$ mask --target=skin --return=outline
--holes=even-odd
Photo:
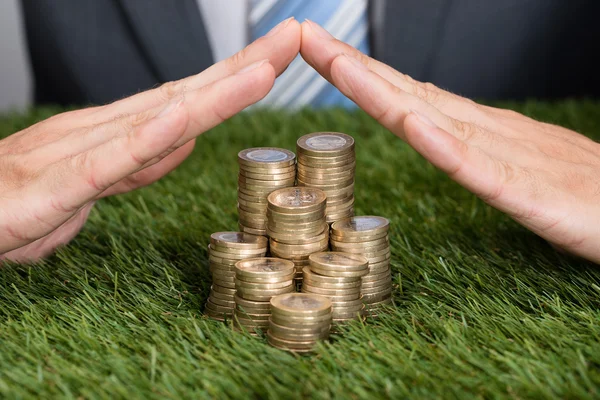
[[[600,145],[581,134],[555,125],[539,122],[515,112],[481,105],[440,89],[429,83],[419,82],[361,53],[356,49],[335,39],[321,27],[309,20],[302,23],[301,55],[307,63],[380,123],[410,145],[426,159],[454,180],[492,206],[507,214],[521,224],[563,251],[600,264]]]
[[[131,191],[155,182],[181,164],[192,151],[196,137],[263,98],[271,90],[275,79],[299,53],[301,29],[297,21],[290,19],[284,21],[270,32],[227,60],[218,63],[198,74],[107,105],[60,114],[14,134],[0,142],[0,259],[24,262],[35,260],[47,255],[76,236],[85,222],[95,201],[101,198]]]
[[[79,232],[96,200],[148,185],[175,169],[192,151],[195,137],[264,97],[271,88],[277,75],[283,72],[299,51],[306,62],[385,127],[409,144],[431,163],[492,206],[502,211],[558,248],[600,264],[600,176],[600,145],[582,135],[564,128],[536,121],[515,112],[480,105],[426,83],[419,82],[335,39],[315,23],[286,20],[272,34],[258,40],[230,59],[214,65],[200,74],[107,105],[58,115],[0,141],[0,258],[24,262],[48,255],[57,247],[67,243]],[[251,64],[255,68],[240,73]]]

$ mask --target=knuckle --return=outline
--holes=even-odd
[[[170,100],[178,95],[182,92],[182,87],[183,83],[180,81],[170,81],[161,85],[158,89],[158,93],[160,101],[166,102]]]
[[[237,52],[227,59],[226,64],[231,72],[236,71],[244,64],[244,62],[247,58],[248,49],[246,47]]]

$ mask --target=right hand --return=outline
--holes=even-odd
[[[29,261],[48,255],[57,247],[70,241],[81,229],[94,202],[100,198],[130,191],[154,182],[178,166],[192,151],[196,137],[261,99],[269,92],[277,75],[283,72],[299,52],[301,31],[298,21],[290,19],[284,21],[269,33],[230,58],[214,65],[199,74],[133,96],[107,105],[59,114],[0,141],[0,260]]]

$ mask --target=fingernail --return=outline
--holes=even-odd
[[[161,118],[166,116],[171,113],[175,110],[183,103],[184,99],[184,97],[182,93],[181,95],[177,96],[170,100],[168,104],[163,109],[159,114],[157,114],[156,118]]]
[[[274,27],[266,34],[265,33],[264,37],[270,37],[275,35],[285,28],[294,18],[293,16],[283,21],[282,21]]]
[[[357,67],[364,70],[368,70],[368,67],[361,62],[361,61],[354,57],[348,54],[344,53],[340,54],[342,55],[353,64]]]
[[[306,19],[312,30],[320,37],[324,39],[329,40],[334,39],[334,37],[326,30],[318,24],[308,19]]]
[[[423,123],[429,126],[433,127],[437,127],[437,126],[431,119],[424,115],[413,109],[409,110],[415,115],[416,115],[419,120]]]
[[[241,74],[246,73],[255,69],[270,61],[267,59],[263,59],[265,60],[258,61],[251,64],[238,71],[237,74]]]

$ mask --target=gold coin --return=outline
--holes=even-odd
[[[229,288],[218,285],[215,285],[214,282],[212,286],[211,284],[211,289],[212,291],[224,294],[234,295],[236,291],[235,292],[235,288]]]
[[[368,259],[358,254],[351,254],[343,252],[323,252],[311,254],[309,258],[312,271],[316,271],[313,267],[323,270],[344,271],[361,271],[368,270]]]
[[[221,299],[211,296],[210,298],[209,296],[209,301],[213,304],[225,307],[231,308],[235,308],[235,302]]]
[[[259,290],[264,289],[264,290],[285,288],[293,284],[292,279],[288,280],[279,282],[268,283],[260,282],[249,282],[237,279],[235,279],[236,288],[240,287],[248,289],[255,289]]]
[[[288,150],[279,148],[265,147],[253,148],[243,150],[238,153],[238,162],[241,166],[245,166],[253,168],[262,168],[266,169],[271,168],[283,168],[291,166],[295,164],[295,154]]]
[[[367,242],[376,240],[384,238],[389,238],[388,231],[382,231],[378,233],[373,235],[364,234],[364,236],[350,237],[346,236],[342,237],[337,235],[333,233],[331,235],[332,240],[339,242],[348,243],[362,243],[363,241]]]
[[[393,290],[389,289],[391,290],[381,293],[363,295],[363,299],[362,299],[364,303],[374,303],[382,301],[390,297],[391,297],[391,291]]]
[[[262,328],[266,331],[268,328],[269,324],[268,320],[254,320],[250,318],[246,318],[242,316],[235,315],[234,320],[241,325],[247,327],[258,327]]]
[[[254,321],[268,321],[270,317],[270,312],[262,313],[264,312],[254,314],[248,313],[241,310],[235,309],[234,314],[235,312],[235,315],[240,317],[250,319]]]
[[[217,252],[231,254],[234,256],[247,258],[248,257],[258,257],[262,256],[266,253],[267,249],[266,247],[259,249],[233,249],[228,247],[224,247],[212,244],[210,245],[211,249]]]
[[[271,309],[270,302],[263,302],[255,301],[244,299],[236,294],[234,297],[234,300],[238,306],[243,307],[247,307],[253,309],[262,309],[269,310]]]
[[[319,283],[323,282],[324,283],[333,284],[343,284],[347,282],[351,282],[362,281],[360,276],[351,277],[335,276],[329,276],[316,273],[313,271],[312,267],[305,267],[303,270],[303,274],[305,278],[311,281]]]
[[[332,302],[337,302],[350,301],[359,299],[361,295],[361,291],[355,291],[351,293],[347,294],[328,294],[322,293],[319,289],[315,289],[318,291],[313,291],[313,287],[303,284],[301,290],[302,293],[322,295],[328,297]]]
[[[330,182],[322,183],[316,183],[299,178],[297,179],[298,187],[304,187],[317,188],[321,190],[326,192],[329,190],[337,190],[346,188],[354,184],[354,180],[350,179],[334,183],[328,183]]]
[[[238,255],[231,253],[226,253],[219,251],[215,250],[212,246],[213,245],[209,245],[209,250],[210,254],[213,258],[230,259],[235,259],[239,260],[245,258],[251,258],[246,255],[242,254],[243,255]],[[265,252],[250,254],[251,257],[257,257],[261,255],[259,254],[266,253],[266,251],[265,250]]]
[[[339,154],[343,154],[354,151],[354,139],[350,136],[342,133],[334,132],[316,132],[300,137],[297,141],[297,149],[298,153],[302,152],[304,154],[319,156],[335,156]]]
[[[213,279],[223,280],[227,280],[235,278],[235,271],[211,271]]]
[[[238,226],[241,231],[252,234],[266,236],[266,229],[257,229],[249,227],[247,227],[242,224],[238,223]]]
[[[311,285],[309,282],[304,282],[302,289],[306,289],[307,292],[319,294],[324,295],[329,297],[332,296],[344,296],[357,295],[357,299],[360,295],[361,291],[361,287],[349,288],[341,288],[343,289],[335,288],[323,288]]]
[[[296,171],[292,170],[288,172],[278,174],[270,173],[255,173],[247,171],[240,169],[239,177],[243,177],[246,178],[259,180],[264,181],[280,181],[292,179],[296,177]]]
[[[267,331],[267,342],[271,345],[275,347],[292,351],[305,351],[312,350],[314,347],[316,342],[315,340],[305,341],[290,341],[278,338],[274,336]]]
[[[288,244],[280,243],[275,240],[271,239],[270,241],[271,249],[274,249],[278,252],[282,253],[295,254],[305,252],[315,253],[324,247],[328,247],[328,242],[327,238],[311,243],[296,245],[298,244]]]
[[[276,190],[268,195],[269,208],[276,212],[287,213],[306,213],[319,210],[325,208],[326,202],[326,196],[324,192],[318,189],[313,188],[295,187],[291,187]]]
[[[293,238],[285,240],[285,244],[292,244],[296,245],[313,243],[314,242],[327,240],[328,236],[328,229],[325,229],[322,233],[316,236],[307,238]],[[271,242],[284,243],[273,239],[271,239]]]
[[[226,265],[209,262],[209,270],[210,272],[217,271],[225,272],[230,271],[234,271],[234,265]]]
[[[297,341],[308,341],[312,340],[314,341],[327,339],[329,337],[330,329],[324,330],[320,332],[316,333],[291,333],[283,334],[273,328],[274,324],[269,324],[268,332],[270,331],[273,336],[278,338],[282,340]]]
[[[218,305],[214,303],[209,299],[206,304],[205,307],[210,310],[216,313],[220,313],[231,314],[233,313],[233,307],[226,307]]]
[[[245,282],[252,283],[267,283],[265,284],[283,282],[287,281],[291,281],[295,275],[295,272],[290,272],[288,275],[282,276],[242,276],[236,275],[236,278]],[[294,270],[295,271],[295,267]]]
[[[299,293],[290,293],[273,297],[270,301],[272,307],[272,311],[277,314],[289,316],[319,316],[326,315],[331,312],[331,301],[325,297],[317,295],[311,295]]]
[[[257,186],[269,188],[275,187],[276,188],[282,187],[289,186],[290,182],[294,182],[295,176],[280,180],[276,180],[272,179],[268,180],[263,180],[248,178],[240,175],[238,178],[238,183],[246,187],[251,186]]]
[[[250,195],[243,192],[238,189],[237,196],[239,201],[240,199],[250,203],[263,204],[267,204],[267,195],[261,196]]]
[[[338,221],[332,225],[332,234],[342,237],[351,237],[356,238],[365,235],[373,235],[383,231],[387,232],[389,229],[389,220],[385,218],[376,216],[356,216],[344,220]]]
[[[346,302],[336,303],[333,304],[332,312],[350,312],[359,311],[363,309],[364,307],[364,303],[362,302],[362,298],[359,298],[359,299]]]
[[[228,301],[235,301],[235,295],[229,294],[220,293],[215,291],[211,289],[209,296],[210,297]]]
[[[325,214],[325,207],[319,209],[315,211],[306,213],[294,213],[296,214],[281,213],[274,211],[267,206],[266,215],[271,219],[277,220],[281,222],[295,222],[297,221],[306,222],[318,220],[324,218]]]
[[[303,328],[292,328],[285,326],[279,325],[271,321],[270,322],[269,328],[274,335],[282,338],[289,337],[295,335],[316,335],[330,332],[329,331],[328,326],[319,326],[315,328],[301,329]],[[361,306],[365,306],[361,304]]]
[[[284,243],[288,243],[292,241],[303,239],[305,240],[313,238],[319,236],[328,226],[325,222],[322,231],[317,231],[305,233],[300,234],[300,233],[295,234],[289,233],[283,233],[272,231],[268,229],[267,230],[268,235],[273,239],[279,242]]]
[[[211,244],[222,247],[226,247],[236,249],[263,249],[267,247],[267,240],[262,236],[251,235],[243,232],[218,232],[211,235]]]
[[[315,173],[322,173],[326,172],[328,173],[335,174],[343,172],[350,170],[355,170],[356,166],[356,162],[352,162],[354,163],[344,165],[339,167],[333,167],[329,166],[325,167],[315,167],[300,163],[297,164],[297,171],[302,172],[308,175]]]
[[[347,278],[350,279],[355,279],[352,281],[341,283],[337,283],[315,282],[309,278],[309,268],[303,268],[303,275],[304,283],[308,284],[314,287],[317,287],[325,289],[346,289],[359,288],[363,285],[361,279],[357,278]]]
[[[310,267],[311,271],[315,273],[315,274],[331,276],[332,277],[360,277],[364,276],[368,274],[368,269],[362,270],[350,270],[346,271],[342,270],[335,270],[328,268],[322,268],[311,265]]]
[[[362,282],[364,283],[378,281],[385,279],[391,276],[389,271],[384,271],[384,272],[376,274],[371,274],[371,273],[367,275],[362,277]]]
[[[263,175],[278,174],[284,174],[294,172],[296,171],[296,165],[292,165],[287,167],[279,168],[260,168],[250,167],[246,165],[240,165],[240,173],[263,174]]]
[[[276,309],[272,308],[271,311],[271,321],[277,324],[285,326],[297,328],[299,324],[304,324],[299,327],[307,328],[321,326],[326,326],[331,323],[331,312],[324,315],[316,316],[296,316],[282,315],[278,314]],[[303,295],[313,295],[315,294],[303,293],[297,293]]]
[[[213,279],[215,278],[212,279],[213,285],[220,286],[224,288],[235,289],[235,284],[233,278],[229,281],[218,279]]]
[[[239,279],[246,279],[240,277],[267,277],[271,278],[278,277],[282,277],[294,273],[294,264],[290,261],[282,259],[269,257],[262,257],[260,258],[252,258],[240,261],[235,265],[237,274]]]

